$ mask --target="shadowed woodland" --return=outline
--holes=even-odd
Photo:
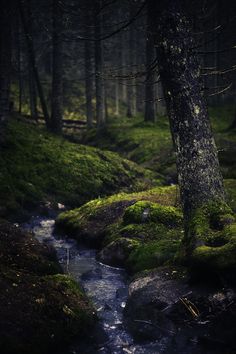
[[[81,353],[192,354],[232,354],[236,352],[235,332],[236,304],[235,278],[236,256],[236,9],[235,1],[135,0],[2,0],[0,16],[0,270],[0,351],[5,354]]]

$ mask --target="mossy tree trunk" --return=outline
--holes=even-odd
[[[63,101],[63,51],[61,33],[62,35],[62,22],[63,24],[61,5],[59,0],[53,0],[53,53],[52,57],[53,61],[52,70],[53,70],[52,75],[52,100],[51,105],[52,103],[51,110],[51,129],[54,133],[58,134],[62,134],[62,125],[63,107],[62,109]]]
[[[10,97],[10,88],[11,66],[11,14],[13,3],[9,0],[7,1],[3,0],[0,15],[0,143],[4,138],[4,127],[8,117],[9,113],[10,101],[9,103]]]
[[[176,159],[181,197],[185,221],[185,243],[187,255],[193,255],[195,248],[203,252],[208,244],[206,234],[210,228],[213,232],[223,229],[222,220],[232,222],[232,215],[225,205],[225,196],[216,148],[210,125],[206,102],[203,96],[202,83],[200,76],[200,65],[194,50],[195,44],[191,33],[190,24],[181,7],[181,0],[175,0],[161,1],[149,0],[149,4],[152,8],[152,28],[155,28],[155,44],[158,58],[159,70],[165,96],[173,141],[176,153]],[[212,256],[217,258],[218,251]],[[208,228],[202,225],[208,223]],[[210,208],[214,204],[213,212]],[[211,225],[215,215],[216,219]]]

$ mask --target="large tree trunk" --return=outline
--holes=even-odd
[[[192,37],[189,23],[182,11],[181,0],[158,1],[149,0],[149,4],[152,8],[153,17],[152,21],[155,26],[155,42],[159,64],[160,75],[164,91],[170,123],[171,131],[176,153],[176,159],[181,197],[185,221],[185,249],[188,255],[193,255],[197,261],[202,262],[209,260],[213,266],[217,266],[217,256],[221,257],[225,250],[220,247],[210,247],[212,234],[217,238],[217,233],[215,229],[221,230],[225,222],[232,222],[232,217],[227,221],[226,214],[230,213],[225,204],[225,198],[222,178],[215,144],[210,125],[206,102],[202,93],[202,83],[200,77],[200,66],[197,58],[193,50],[195,44]],[[230,241],[227,252],[235,252],[235,244]]]
[[[53,62],[52,71],[53,69],[52,78],[52,93],[51,100],[52,98],[51,119],[51,130],[57,134],[61,134],[62,132],[63,98],[63,53],[61,33],[62,31],[62,12],[60,6],[60,0],[53,0]]]
[[[145,93],[145,113],[144,120],[147,121],[155,122],[155,77],[156,79],[155,71],[156,71],[154,63],[155,57],[155,51],[152,31],[151,24],[152,9],[148,6],[147,13],[147,22],[146,27],[147,25],[146,36],[146,70]]]
[[[96,0],[94,18],[95,16],[95,40],[96,38],[95,47],[95,75],[96,97],[96,114],[97,126],[99,129],[105,126],[105,91],[104,87],[103,68],[103,45],[100,39],[102,35],[102,23],[101,4],[101,0]]]
[[[50,129],[50,118],[49,116],[46,102],[43,89],[41,84],[37,66],[36,61],[34,47],[32,35],[29,28],[25,14],[25,1],[29,2],[31,0],[18,0],[20,14],[23,27],[26,39],[26,41],[28,52],[28,56],[31,63],[34,76],[35,82],[36,83],[40,101],[43,113],[47,128]]]
[[[11,66],[11,21],[12,1],[9,0],[7,1],[4,0],[2,4],[0,15],[0,143],[4,138],[4,127],[9,115],[10,99],[10,88]]]

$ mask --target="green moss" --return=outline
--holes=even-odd
[[[0,152],[0,196],[0,212],[3,217],[8,212],[16,211],[26,207],[31,208],[43,200],[49,200],[73,206],[80,205],[89,200],[123,190],[138,190],[147,188],[154,178],[154,174],[129,161],[121,158],[115,153],[102,151],[94,148],[71,143],[64,139],[49,134],[43,129],[11,119],[7,132],[6,141]]]
[[[236,212],[236,179],[226,179],[225,181],[224,179],[224,184],[226,192],[226,198],[227,202],[234,212]]]
[[[169,227],[174,227],[182,225],[183,218],[182,213],[177,209],[173,207],[169,206],[164,206],[160,204],[147,201],[138,201],[133,205],[129,207],[125,210],[124,219],[124,223],[135,223],[154,222],[163,224]]]
[[[208,245],[210,246],[205,245],[197,247],[193,252],[192,257],[192,261],[194,265],[199,265],[207,267],[216,270],[226,270],[230,268],[236,268],[236,261],[235,257],[236,251],[236,224],[232,224],[234,225],[229,225],[225,227],[224,234],[220,236],[220,241],[224,243],[217,247]]]
[[[132,251],[128,259],[128,267],[130,271],[134,273],[148,269],[153,269],[173,260],[176,253],[178,249],[180,244],[180,240],[167,240],[163,239],[163,240],[155,242],[150,242],[146,244],[142,244]]]
[[[57,218],[57,225],[72,231],[76,238],[82,241],[86,238],[100,240],[99,247],[102,248],[101,255],[101,259],[108,264],[129,267],[129,270],[134,271],[163,264],[164,260],[172,259],[173,247],[176,251],[176,246],[183,234],[182,225],[182,215],[178,208],[169,205],[177,202],[175,185],[168,187],[158,187],[149,191],[127,194],[120,194],[113,196],[92,201],[77,209],[63,213]],[[139,248],[138,254],[143,260],[138,267],[135,256],[130,256]],[[148,208],[149,210],[148,217],[142,221],[142,213]],[[170,253],[171,257],[168,256],[168,248],[170,244]],[[150,249],[150,263],[148,260],[148,253]],[[140,254],[143,247],[144,255]]]
[[[1,314],[0,321],[0,353],[38,354],[58,351],[61,346],[69,345],[73,338],[80,338],[89,337],[90,330],[96,321],[93,308],[80,287],[69,276],[57,273],[60,269],[54,252],[46,246],[40,244],[31,234],[11,225],[3,220],[0,224],[0,246],[1,250],[0,265],[0,310]]]
[[[105,198],[100,198],[89,202],[79,208],[66,212],[60,214],[57,219],[56,222],[57,227],[63,228],[72,235],[78,235],[83,232],[94,227],[98,229],[101,228],[103,232],[105,227],[109,227],[114,224],[122,217],[127,207],[138,201],[146,201],[157,202],[166,205],[179,205],[178,187],[174,186],[170,186],[168,187],[157,187],[150,190],[136,193],[122,193]]]
[[[191,219],[187,236],[185,240],[185,243],[190,251],[190,259],[193,265],[200,268],[207,267],[208,269],[221,270],[236,266],[235,252],[236,250],[236,227],[234,215],[228,205],[224,203],[215,201],[215,202],[209,203],[200,208],[197,209]]]
[[[96,135],[96,130],[84,134],[83,141],[87,143],[96,144],[99,148],[117,151],[122,155],[165,176],[168,181],[176,181],[175,157],[174,155],[168,120],[167,116],[158,117],[156,124],[144,122],[143,116],[141,115],[130,120],[125,117],[120,117],[119,120],[113,119],[110,121],[105,134],[101,136]],[[235,147],[236,138],[235,131],[229,131],[227,130],[234,118],[235,106],[225,105],[220,107],[210,107],[209,111],[219,153],[224,178],[236,178]]]
[[[101,137],[96,135],[95,131],[84,135],[83,142],[95,144],[101,148],[111,149],[118,152],[132,160],[140,164],[144,164],[155,171],[160,171],[173,163],[173,153],[168,121],[167,117],[159,117],[157,124],[143,122],[143,117],[139,116],[131,120],[123,117],[119,118],[119,120],[112,120],[109,125],[106,131],[106,134]]]
[[[123,267],[126,266],[127,260],[130,254],[139,246],[140,242],[137,240],[120,237],[115,240],[111,242],[106,246],[103,248],[99,254],[99,258],[103,263],[108,264],[112,266],[119,266]]]

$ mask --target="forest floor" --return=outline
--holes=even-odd
[[[79,288],[61,275],[51,251],[43,249],[31,236],[5,221],[26,221],[34,212],[43,214],[53,211],[59,212],[65,203],[67,209],[76,208],[60,214],[57,220],[57,228],[62,229],[77,239],[99,249],[98,258],[106,264],[125,267],[134,278],[130,286],[131,294],[127,309],[127,320],[129,328],[137,336],[146,337],[149,332],[154,337],[159,335],[148,326],[140,331],[140,326],[132,327],[132,309],[140,303],[139,323],[148,322],[150,303],[143,300],[158,298],[157,309],[152,313],[151,322],[156,323],[158,315],[163,309],[163,299],[155,291],[161,287],[169,294],[176,288],[180,291],[181,297],[175,292],[170,302],[164,301],[165,306],[170,306],[169,318],[163,317],[163,325],[176,328],[181,325],[174,320],[183,314],[178,300],[191,290],[193,294],[185,305],[192,317],[184,319],[193,327],[199,326],[199,322],[206,322],[206,326],[199,330],[199,337],[209,344],[217,338],[217,345],[227,343],[225,354],[233,353],[234,347],[232,330],[225,324],[225,331],[215,325],[219,321],[224,323],[227,317],[230,324],[235,318],[235,293],[227,288],[232,279],[229,273],[227,277],[226,288],[217,280],[217,284],[214,288],[204,293],[199,288],[194,292],[192,288],[186,287],[189,277],[183,269],[174,265],[183,234],[183,218],[180,206],[178,186],[169,184],[176,182],[176,172],[174,162],[174,157],[167,118],[162,116],[156,124],[142,122],[141,116],[134,119],[122,119],[114,118],[100,136],[93,130],[81,136],[74,136],[69,131],[69,139],[80,143],[74,143],[47,133],[44,128],[24,124],[16,115],[10,121],[5,142],[0,155],[0,218],[0,234],[1,250],[0,265],[3,270],[0,280],[12,300],[6,306],[7,298],[2,292],[1,303],[8,308],[1,320],[0,330],[4,340],[1,348],[4,353],[25,352],[32,350],[30,343],[26,346],[26,337],[21,336],[20,323],[22,316],[17,307],[25,298],[29,305],[23,306],[27,314],[22,325],[26,335],[40,341],[38,334],[47,332],[43,342],[45,354],[52,343],[59,342],[61,330],[66,333],[61,340],[67,342],[68,332],[77,336],[76,326],[81,329],[81,321],[85,323],[87,329],[94,322],[93,309]],[[228,204],[236,212],[236,132],[227,130],[233,115],[233,108],[227,107],[211,110],[212,122],[218,148],[222,171],[224,178]],[[54,319],[58,318],[58,326],[53,334],[53,340],[49,339]],[[36,319],[32,328],[27,327],[27,316]],[[53,297],[61,296],[59,308],[54,305]],[[202,332],[210,330],[210,339],[205,337]],[[213,317],[206,311],[207,307],[216,313]],[[16,340],[23,338],[20,342],[23,347],[16,347]],[[200,317],[192,314],[199,311],[204,314]],[[189,330],[186,341],[193,337]],[[9,324],[9,328],[4,326],[4,322]],[[171,279],[164,274],[171,274]],[[52,295],[48,297],[49,288]],[[38,353],[42,352],[39,346]],[[35,269],[35,261],[38,265]]]

